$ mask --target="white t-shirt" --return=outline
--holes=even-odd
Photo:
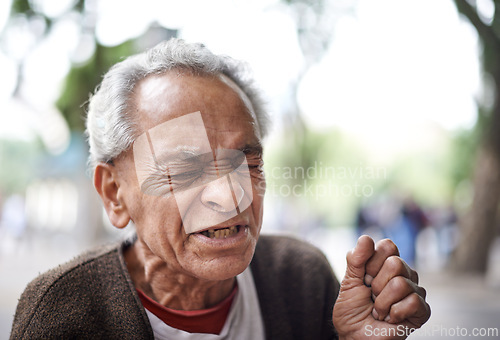
[[[146,309],[147,314],[153,330],[155,339],[164,340],[181,340],[185,339],[208,340],[236,339],[239,340],[261,340],[265,339],[263,322],[253,277],[249,266],[246,270],[237,276],[238,290],[225,323],[220,334],[191,333],[171,327],[165,323],[155,315]]]

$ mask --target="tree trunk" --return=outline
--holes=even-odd
[[[472,205],[460,222],[461,232],[460,242],[452,259],[452,269],[464,272],[474,272],[484,274],[488,267],[488,259],[491,246],[498,232],[500,212],[499,206],[500,202],[500,72],[490,72],[494,81],[496,96],[494,106],[484,122],[484,133],[475,166],[473,182],[474,192]]]
[[[452,258],[452,268],[457,271],[466,272],[473,272],[485,274],[488,264],[489,249],[496,234],[497,227],[496,223],[500,194],[500,164],[497,151],[492,149],[491,145],[485,145],[479,152],[476,164],[474,176],[474,196],[472,205],[460,222],[460,242]]]
[[[490,76],[495,90],[495,101],[491,111],[480,117],[483,130],[483,136],[474,170],[474,196],[472,206],[460,222],[461,230],[461,239],[452,259],[452,267],[457,270],[471,272],[486,273],[490,248],[498,230],[500,194],[500,32],[499,28],[500,22],[500,0],[494,0],[495,11],[491,23],[486,23],[481,19],[475,2],[464,0],[454,0],[458,11],[465,16],[475,28],[481,41],[482,47],[482,64],[484,73]]]

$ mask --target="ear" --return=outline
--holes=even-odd
[[[100,163],[96,167],[94,173],[94,185],[103,202],[104,207],[111,222],[116,228],[123,228],[127,226],[130,220],[130,216],[125,202],[121,199],[120,190],[120,183],[119,183],[116,169],[112,164]]]

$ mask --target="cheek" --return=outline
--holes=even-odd
[[[259,225],[262,221],[263,211],[263,202],[266,189],[266,183],[265,179],[261,178],[262,179],[252,179],[253,183],[253,198],[252,207],[254,216]]]
[[[152,253],[170,263],[176,263],[175,258],[184,251],[185,234],[182,227],[182,221],[178,211],[177,206],[173,197],[165,198],[145,196],[136,210],[135,224],[138,237],[145,243]]]
[[[138,198],[134,206],[132,219],[138,229],[145,231],[146,230],[156,233],[166,233],[177,232],[173,228],[174,224],[180,225],[180,217],[174,197],[156,197],[140,193],[142,197]]]
[[[264,177],[262,176],[258,176],[260,177],[252,177],[253,196],[254,202],[258,201],[262,202],[263,199],[266,191],[266,182]]]

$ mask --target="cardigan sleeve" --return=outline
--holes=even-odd
[[[153,339],[152,331],[146,316],[129,286],[126,275],[121,268],[120,257],[117,249],[112,251],[81,257],[41,275],[29,284],[20,298],[16,311],[11,333],[11,339],[41,339],[69,338],[84,339],[95,338],[118,339]]]

